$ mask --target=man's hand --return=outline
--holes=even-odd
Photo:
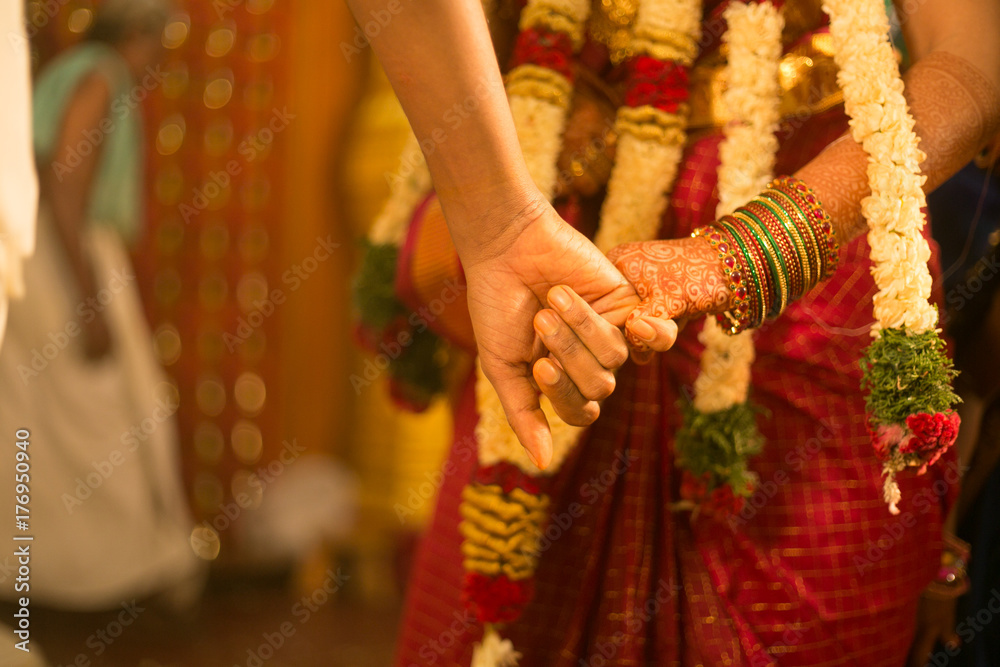
[[[533,321],[547,300],[550,288],[566,285],[614,328],[623,326],[628,315],[639,303],[635,291],[610,262],[592,243],[562,220],[548,204],[541,203],[526,210],[527,220],[508,228],[521,229],[516,235],[477,251],[474,257],[462,257],[468,286],[468,304],[478,344],[482,369],[496,390],[514,432],[531,457],[540,468],[546,468],[551,458],[551,436],[546,418],[540,408],[538,388],[532,377],[532,366],[548,352],[533,328]],[[589,400],[600,400],[607,396],[607,383],[600,378],[589,384],[579,375],[582,395]],[[618,350],[608,349],[600,351],[603,369],[613,370],[626,360],[623,342]],[[557,411],[564,414],[557,402]]]
[[[654,352],[666,351],[674,344],[678,331],[674,318],[682,320],[728,308],[731,297],[716,252],[702,239],[683,239],[625,244],[612,249],[608,256],[632,284],[642,302],[626,317],[626,331],[633,358],[640,363],[648,361]],[[614,387],[613,371],[623,363],[625,346],[621,334],[611,323],[618,324],[620,316],[605,319],[598,316],[586,301],[565,287],[555,287],[548,295],[549,309],[541,310],[535,318],[535,329],[542,343],[551,353],[551,357],[538,360],[532,369],[536,384],[552,402],[558,413],[567,423],[582,426],[592,423],[599,414],[598,402],[609,395]]]
[[[551,355],[537,361],[533,367],[533,376],[540,389],[550,400],[557,413],[566,423],[577,426],[588,426],[596,420],[600,413],[599,402],[611,395],[616,385],[614,372],[629,358],[628,347],[621,330],[596,313],[580,296],[566,286],[557,286],[549,291],[548,302],[551,308],[540,310],[534,319],[535,331]]]

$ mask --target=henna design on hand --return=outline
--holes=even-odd
[[[624,244],[609,251],[609,257],[618,269],[633,286],[642,302],[629,317],[629,322],[642,315],[664,319],[683,319],[705,314],[722,312],[730,307],[732,298],[717,253],[700,237]],[[641,349],[643,345],[629,337],[630,344]]]

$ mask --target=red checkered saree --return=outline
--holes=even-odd
[[[923,477],[903,474],[901,514],[891,517],[883,499],[880,467],[872,452],[859,385],[859,359],[869,340],[874,286],[864,237],[844,246],[837,275],[757,331],[751,398],[766,411],[758,420],[767,445],[750,466],[760,477],[759,489],[739,518],[729,523],[672,511],[680,482],[671,451],[680,422],[679,402],[689,396],[698,368],[700,322],[689,323],[674,348],[646,367],[628,365],[619,372],[617,389],[563,468],[545,485],[552,498],[552,521],[542,541],[535,596],[520,620],[501,629],[523,655],[521,666],[693,665],[902,665],[912,638],[918,594],[936,573],[943,513],[956,490],[953,454]],[[482,629],[460,603],[462,573],[458,505],[475,462],[468,445],[476,419],[471,380],[456,410],[455,442],[434,518],[420,547],[409,587],[396,665],[467,665]],[[680,237],[714,218],[718,132],[690,142],[661,232],[664,238]],[[847,128],[841,109],[832,109],[784,131],[776,173],[792,173]]]

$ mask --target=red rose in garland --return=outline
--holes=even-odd
[[[951,410],[932,414],[926,413],[918,413],[907,417],[906,422],[907,426],[912,433],[910,437],[900,444],[900,452],[906,454],[917,454],[924,462],[918,473],[924,473],[928,467],[936,462],[940,457],[956,440],[960,423],[960,418],[957,412]]]

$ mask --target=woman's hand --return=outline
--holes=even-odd
[[[640,303],[635,291],[610,262],[591,242],[563,221],[547,203],[540,202],[524,211],[527,219],[506,225],[507,230],[519,229],[516,235],[506,234],[496,241],[462,257],[468,288],[467,298],[480,355],[482,369],[495,388],[514,432],[533,460],[544,469],[551,459],[551,434],[539,403],[538,388],[532,378],[532,365],[545,355],[545,347],[532,326],[553,287],[564,285],[580,296],[575,305],[588,304],[592,313],[607,321],[607,327],[588,317],[590,325],[605,332],[624,325],[626,317]],[[572,362],[573,377],[580,380],[580,395],[589,400],[603,398],[608,391],[608,377],[595,366],[583,366],[584,372],[578,374],[576,364]],[[624,344],[595,349],[602,369],[614,369],[626,360]],[[560,415],[570,415],[580,407],[555,396],[555,408]],[[562,360],[578,360],[571,350],[561,349]],[[587,376],[590,372],[597,374],[592,382]]]
[[[723,312],[729,307],[732,298],[717,254],[703,238],[684,238],[625,244],[615,247],[608,253],[608,257],[634,287],[641,303],[627,318],[625,332],[636,362],[648,361],[651,351],[664,351],[672,346],[676,337],[677,327],[672,320],[679,320],[682,326],[687,319],[711,313]]]

